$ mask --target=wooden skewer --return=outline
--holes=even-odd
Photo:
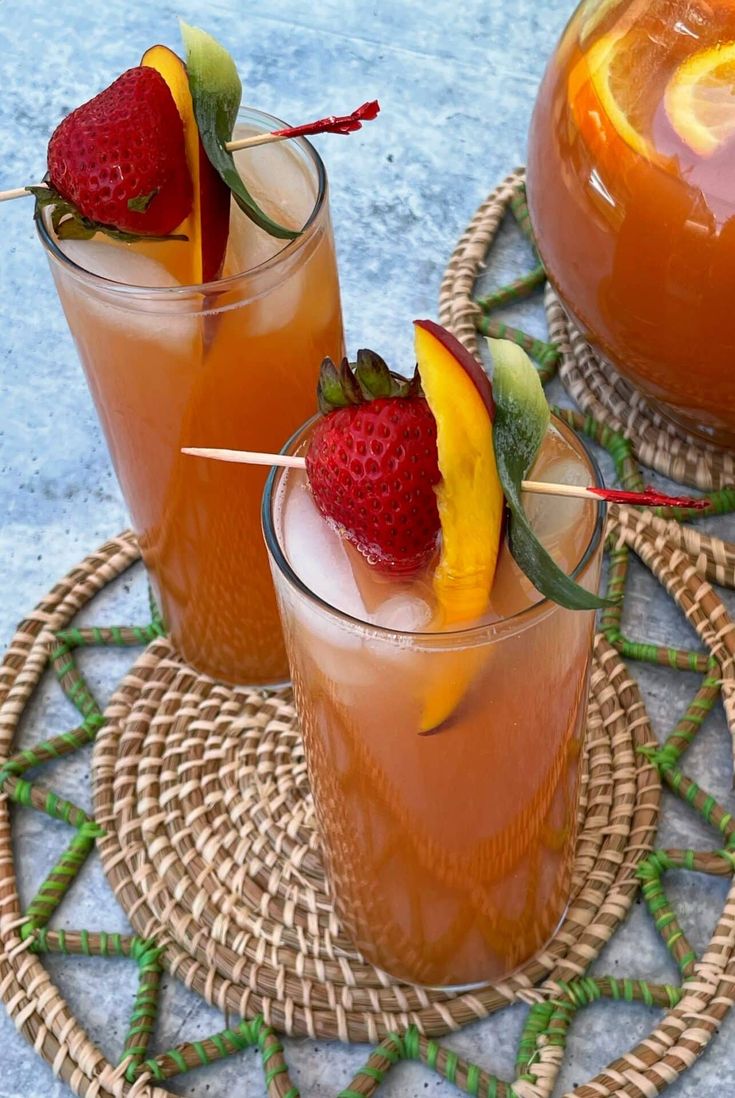
[[[0,192],[0,201],[5,201],[30,196],[31,192],[25,187],[19,187]],[[40,184],[36,184],[36,186],[42,186],[46,185],[42,183]]]
[[[283,129],[228,142],[224,148],[231,152],[289,139],[295,137],[330,132],[346,134],[361,128],[364,121],[370,121],[376,117],[380,109],[377,101],[370,101],[363,104],[350,115],[342,116],[331,116],[304,125]],[[26,186],[0,191],[0,202],[7,201],[27,196],[31,193]],[[45,186],[44,182],[33,186]]]
[[[707,499],[669,496],[650,490],[637,493],[610,489],[563,484],[559,483],[524,480],[521,485],[523,491],[537,494],[600,501],[647,506],[664,506],[694,509],[705,509],[710,505]],[[255,465],[305,469],[306,463],[304,457],[239,450],[202,447],[183,447],[181,453],[188,455],[224,462]]]
[[[257,135],[252,137],[230,142],[226,146],[227,150],[233,152],[248,148],[288,139],[287,133],[274,132]],[[17,187],[0,192],[0,202],[31,196],[31,192],[25,187]],[[33,186],[43,187],[47,184],[41,182]]]

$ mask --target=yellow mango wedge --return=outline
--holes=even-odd
[[[195,116],[186,68],[183,61],[165,45],[155,45],[147,50],[141,60],[141,65],[154,68],[166,81],[183,122],[187,162],[192,179],[193,203],[190,214],[175,231],[187,237],[189,242],[167,247],[166,260],[172,273],[182,285],[197,285],[217,279],[220,275],[227,244],[230,210],[230,191],[210,162],[202,145]]]
[[[415,321],[415,349],[423,391],[437,424],[438,461],[442,479],[436,491],[442,534],[441,556],[433,580],[438,609],[436,628],[445,630],[478,620],[487,610],[500,548],[505,502],[496,466],[492,435],[493,402],[491,385],[481,366],[453,335],[430,320]],[[477,661],[467,649],[447,664],[448,674],[427,685],[420,731],[433,731],[452,715],[475,675]]]

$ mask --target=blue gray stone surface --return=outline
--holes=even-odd
[[[411,361],[411,317],[435,314],[438,284],[446,260],[472,212],[494,183],[524,159],[527,124],[542,67],[572,9],[569,0],[467,0],[460,6],[449,0],[323,0],[319,5],[280,0],[245,6],[238,0],[191,1],[109,0],[101,5],[64,0],[51,3],[5,0],[0,5],[0,187],[22,184],[43,174],[45,141],[58,119],[136,61],[147,46],[160,40],[176,47],[178,18],[204,26],[230,46],[243,77],[248,102],[295,121],[354,107],[366,98],[381,98],[381,118],[355,137],[319,139],[330,173],[349,346],[370,343],[394,362]],[[126,524],[125,511],[42,252],[35,238],[28,201],[1,207],[0,286],[0,643],[9,641],[17,621],[68,567]],[[51,959],[49,969],[91,1035],[112,1058],[122,1045],[135,986],[134,967],[108,961]],[[573,1027],[558,1094],[589,1077],[651,1029],[657,1013],[642,1006],[595,1006],[580,1014]],[[286,1040],[288,1062],[305,1098],[335,1096],[366,1058],[367,1049],[305,1040]],[[596,970],[674,982],[677,976],[649,921],[638,906],[596,966]],[[0,1009],[0,1098],[60,1098],[68,1092],[18,1036]],[[446,1044],[509,1080],[524,1012],[516,1007],[451,1037]],[[692,644],[691,631],[642,567],[635,566],[626,623],[629,633],[672,643]],[[23,897],[27,901],[67,841],[66,828],[24,810],[16,815],[19,872]],[[56,925],[128,929],[95,860],[86,867]],[[159,1050],[220,1028],[222,1017],[176,983],[168,981],[156,1042]],[[247,1055],[174,1081],[171,1089],[194,1097],[263,1094],[261,1070],[253,1055]],[[701,948],[722,906],[727,882],[672,874],[671,894],[696,945]],[[722,712],[715,712],[691,755],[687,770],[732,807],[729,741]],[[719,1041],[671,1093],[709,1096],[735,1091],[734,1019],[727,1020]],[[666,732],[696,689],[696,677],[642,667],[637,670],[657,732]],[[139,573],[119,581],[93,615],[107,622],[145,618],[145,587]],[[418,1066],[401,1066],[384,1087],[385,1096],[449,1095],[453,1088]],[[54,691],[37,698],[25,731],[28,743],[69,726],[69,712]],[[712,836],[667,798],[662,843],[711,848]],[[88,750],[53,768],[57,789],[83,805],[89,804]],[[90,655],[85,666],[102,697],[109,692],[129,662],[129,653]],[[516,274],[527,259],[523,245],[508,243],[494,277]],[[544,326],[537,306],[523,319],[539,333]],[[735,538],[735,522],[723,519],[715,529]]]

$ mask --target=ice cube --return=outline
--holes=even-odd
[[[537,535],[547,549],[552,550],[571,527],[582,522],[587,504],[583,501],[555,496],[546,496],[535,493],[524,493],[523,501],[525,511]],[[584,486],[589,481],[589,473],[586,467],[579,459],[572,456],[565,456],[554,459],[544,466],[540,473],[531,472],[529,479],[545,482]]]
[[[161,356],[197,358],[201,352],[201,319],[188,305],[168,297],[164,303],[149,295],[124,294],[103,283],[88,287],[65,275],[59,285],[62,301],[72,327],[76,331],[120,333],[120,346],[141,354],[150,350]],[[169,288],[180,285],[165,266],[139,250],[139,245],[123,245],[95,240],[63,242],[63,250],[70,259],[86,270],[111,281],[135,287],[154,288]]]
[[[409,594],[392,595],[374,610],[370,618],[373,623],[386,629],[401,632],[421,632],[427,630],[432,617],[432,609],[425,600]]]
[[[291,142],[278,142],[254,147],[234,154],[235,163],[250,193],[268,215],[289,227],[300,229],[311,214],[317,196],[315,175],[309,163],[305,162],[298,148]],[[246,137],[255,132],[251,127],[236,127],[234,137]]]
[[[254,299],[247,307],[247,328],[252,336],[291,327],[301,313],[302,325],[307,315],[310,328],[314,332],[327,323],[335,308],[335,287],[330,273],[325,276],[327,242],[323,239],[318,248],[308,250],[303,259],[298,255],[284,262],[283,269],[252,276],[251,287],[244,291]],[[276,256],[288,245],[288,241],[271,236],[256,225],[233,203],[231,212],[228,244],[223,269],[223,277],[237,276],[252,270]]]
[[[115,282],[132,286],[151,287],[162,287],[178,285],[176,280],[164,265],[136,250],[137,245],[126,245],[94,239],[86,241],[72,240],[60,242],[59,246],[70,260],[87,271]]]
[[[306,484],[302,482],[287,488],[288,496],[283,511],[283,526],[282,535],[286,556],[297,575],[310,590],[330,605],[352,616],[364,620],[365,609],[345,546],[337,532],[322,517]]]
[[[259,227],[239,209],[235,202],[231,202],[230,222],[227,249],[223,269],[223,277],[240,275],[269,260],[284,248],[288,241],[272,236]]]

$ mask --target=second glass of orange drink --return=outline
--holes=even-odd
[[[511,555],[491,460],[482,454],[491,426],[458,361],[470,357],[448,334],[434,327],[419,331],[421,379],[437,423],[437,441],[423,398],[376,399],[307,423],[287,445],[288,455],[306,455],[307,467],[273,470],[264,496],[263,523],[283,621],[326,866],[334,903],[347,932],[365,958],[396,977],[427,986],[465,986],[505,976],[544,946],[559,924],[570,900],[594,610],[569,609],[543,598]],[[590,594],[597,591],[602,550],[601,503],[536,496],[525,504],[535,535],[562,572]],[[533,468],[533,479],[587,485],[596,481],[596,468],[577,437],[554,419],[544,432]],[[431,537],[432,491],[437,490],[441,517],[440,551]],[[370,535],[355,539],[351,517]],[[461,414],[473,402],[476,418]]]
[[[39,232],[86,375],[163,616],[179,652],[200,671],[230,682],[269,686],[288,679],[288,669],[267,560],[259,529],[259,504],[265,479],[264,471],[193,462],[180,453],[181,447],[218,438],[225,446],[274,450],[313,409],[315,372],[324,355],[341,356],[343,343],[340,297],[324,163],[309,142],[302,138],[236,151],[235,167],[263,212],[292,232],[293,240],[272,236],[247,217],[224,189],[224,225],[220,180],[200,163],[193,209],[181,230],[189,239],[121,241],[100,233],[92,239],[58,239],[48,212],[38,220]],[[276,118],[250,109],[241,111],[232,138],[246,138],[284,127]],[[190,161],[203,155],[196,130],[189,127]],[[157,46],[142,61],[154,64]]]

